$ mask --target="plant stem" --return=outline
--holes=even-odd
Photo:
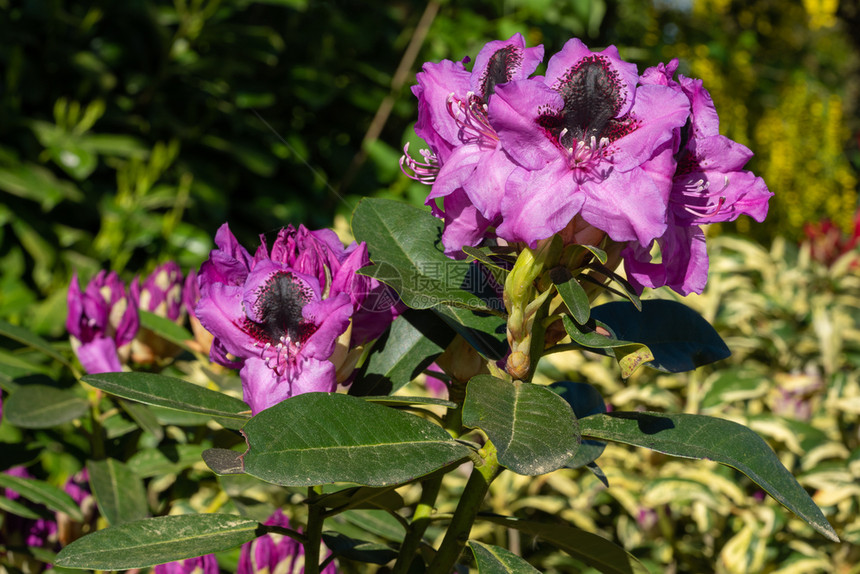
[[[307,529],[305,534],[307,538],[304,543],[305,559],[305,574],[319,574],[320,570],[320,550],[322,533],[324,518],[323,513],[324,509],[320,505],[310,504],[308,510],[308,520]],[[315,493],[311,491],[308,496],[310,497]]]
[[[475,466],[464,490],[442,543],[428,569],[426,574],[449,574],[455,565],[469,536],[471,528],[491,483],[503,470],[496,457],[496,448],[488,440],[483,450],[484,465]]]
[[[417,505],[408,531],[401,545],[397,560],[391,574],[406,574],[410,567],[419,549],[424,534],[430,523],[436,500],[439,493],[444,475],[440,474],[422,482],[422,492],[420,501]]]
[[[401,545],[397,560],[391,574],[406,574],[419,550],[423,536],[430,523],[444,476],[442,473],[422,481],[422,493],[413,515],[411,524]],[[462,407],[465,397],[466,382],[452,380],[449,389],[449,399],[458,404],[457,408],[447,410],[443,419],[443,427],[455,437],[459,436],[462,425]]]

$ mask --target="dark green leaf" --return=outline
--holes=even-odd
[[[45,354],[66,366],[69,366],[69,362],[59,353],[52,348],[49,343],[37,335],[24,328],[6,322],[0,319],[0,335],[10,338]]]
[[[622,377],[627,378],[641,365],[653,359],[653,355],[646,345],[616,338],[614,334],[607,326],[592,317],[585,325],[577,324],[567,316],[562,317],[565,329],[573,342],[584,347],[596,350],[615,357],[621,369]],[[603,335],[599,330],[607,332]]]
[[[243,428],[250,449],[243,456],[245,472],[272,483],[293,486],[306,486],[342,482],[350,482],[371,486],[383,486],[407,482],[468,456],[469,449],[453,440],[442,428],[420,417],[342,394],[306,393],[288,399],[257,414]]]
[[[598,390],[588,383],[565,381],[558,381],[549,385],[549,389],[559,394],[571,407],[577,419],[595,414],[607,412],[605,403]],[[576,454],[565,466],[573,469],[588,465],[597,459],[603,452],[606,446],[604,442],[587,439],[583,439]]]
[[[731,421],[693,414],[667,414],[640,412],[614,412],[607,414],[598,414],[579,420],[582,434],[589,437],[649,448],[670,455],[688,458],[713,460],[739,470],[787,508],[808,522],[812,527],[831,540],[838,541],[838,537],[820,510],[763,439],[749,428]]]
[[[448,408],[458,408],[457,404],[451,401],[430,397],[404,396],[391,396],[386,395],[382,396],[363,396],[361,398],[367,401],[390,406],[428,405],[441,406]]]
[[[396,558],[398,554],[395,550],[383,544],[354,539],[338,533],[330,532],[324,532],[323,539],[327,547],[339,557],[362,562],[382,565],[387,563]]]
[[[482,543],[471,539],[468,544],[472,551],[476,562],[479,574],[531,574],[540,572],[523,559],[510,551],[501,547]]]
[[[363,269],[361,273],[374,277],[395,289],[405,304],[413,309],[428,309],[445,303],[472,309],[498,313],[498,304],[484,299],[500,299],[492,288],[486,271],[478,264],[463,260],[455,261],[445,256],[440,240],[443,223],[427,211],[402,202],[375,198],[366,198],[361,200],[353,214],[352,229],[357,240],[366,242],[374,266]]]
[[[192,384],[181,379],[148,373],[134,372],[104,373],[84,377],[83,381],[114,395],[144,403],[181,411],[208,415],[227,428],[239,429],[249,418],[242,413],[251,410],[244,402],[236,398]]]
[[[388,331],[378,340],[349,390],[350,395],[386,395],[396,391],[418,376],[447,346],[453,338],[454,333],[430,311],[421,311],[410,309],[395,320]]]
[[[156,448],[144,449],[137,452],[127,461],[126,465],[135,474],[143,479],[161,475],[177,473],[201,461],[205,446],[196,444],[179,444],[177,445],[166,445]]]
[[[0,510],[25,518],[36,520],[43,517],[27,506],[4,496],[0,498]]]
[[[380,508],[398,510],[405,505],[403,498],[391,487],[376,488],[372,487],[351,487],[320,496],[310,503],[334,509],[359,508],[379,509]]]
[[[164,437],[164,432],[156,417],[152,412],[149,407],[140,403],[121,399],[119,402],[122,407],[137,424],[145,431],[150,433],[158,442]]]
[[[502,525],[541,538],[604,574],[649,574],[648,570],[634,557],[622,548],[599,536],[564,524],[542,523],[508,517],[489,515],[479,515],[479,519]]]
[[[637,311],[633,305],[625,302],[612,302],[592,309],[592,316],[608,325],[618,338],[647,345],[655,357],[648,366],[668,372],[684,372],[729,357],[730,351],[711,325],[693,310],[675,301],[663,300],[647,300],[642,302],[642,311]]]
[[[588,321],[590,314],[590,302],[588,296],[576,278],[568,273],[565,280],[556,283],[556,287],[563,300],[576,322],[580,324],[584,324]]]
[[[39,504],[43,504],[49,509],[56,512],[63,512],[67,514],[74,520],[83,522],[83,517],[80,509],[73,499],[65,492],[59,488],[47,483],[34,479],[16,477],[0,472],[0,486],[13,490],[29,501]]]
[[[498,360],[504,358],[508,349],[506,329],[506,320],[498,316],[473,311],[448,305],[439,305],[432,310],[443,319],[447,325],[468,342],[477,351],[488,360]]]
[[[44,385],[31,384],[21,386],[7,398],[4,407],[4,416],[10,424],[23,428],[50,428],[76,419],[88,412],[89,404],[87,400],[76,395],[73,391]]]
[[[359,527],[365,532],[377,535],[383,539],[398,542],[402,541],[405,534],[405,528],[401,523],[385,510],[351,510],[341,514],[347,521]]]
[[[194,336],[186,329],[182,326],[169,319],[144,310],[139,310],[141,327],[149,330],[166,340],[188,351],[187,341],[194,340]]]
[[[579,433],[576,419],[572,410],[566,401],[545,387],[519,381],[509,382],[487,375],[481,375],[472,378],[468,384],[463,410],[463,424],[469,427],[482,429],[497,447],[499,463],[515,472],[526,475],[537,475],[549,472],[565,465],[575,454],[579,445]]]
[[[212,448],[205,450],[202,454],[202,458],[212,471],[219,475],[223,475],[244,474],[242,458],[242,453],[228,449],[218,448]]]
[[[141,479],[122,463],[114,459],[108,459],[99,461],[87,461],[90,485],[100,511],[110,525],[116,525],[145,518],[148,514],[148,507],[145,490]]]
[[[121,570],[146,567],[189,558],[234,548],[252,540],[262,533],[258,522],[227,514],[190,514],[150,518],[107,528],[85,536],[63,548],[57,556],[56,564],[63,567],[97,570]]]

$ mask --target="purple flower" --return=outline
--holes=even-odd
[[[154,271],[141,282],[139,277],[135,278],[130,287],[131,294],[138,308],[172,320],[176,322],[181,322],[183,315],[182,297],[183,281],[183,276],[179,265],[172,260],[156,267]]]
[[[288,537],[275,534],[266,534],[242,546],[236,574],[253,574],[261,572],[288,574],[300,574],[304,572],[304,548],[300,543]],[[289,519],[278,509],[264,524],[290,528]],[[336,574],[338,570],[333,561],[321,570],[321,574]]]
[[[156,267],[150,275],[141,281],[141,277],[135,277],[130,286],[130,293],[133,301],[138,308],[169,319],[180,325],[184,322],[185,310],[182,304],[183,290],[183,276],[178,263],[171,261]],[[177,355],[182,351],[179,347],[146,328],[141,328],[131,345],[131,355],[134,362],[142,364],[151,364],[162,358],[169,358]]]
[[[203,556],[191,558],[185,560],[172,562],[155,566],[154,570],[155,574],[218,574],[219,570],[217,562],[214,554],[208,554]]]
[[[646,85],[637,87],[638,75],[636,65],[622,61],[614,45],[600,52],[591,52],[579,39],[571,39],[548,63],[546,78],[515,81],[497,87],[496,96],[489,104],[489,119],[498,134],[502,149],[520,166],[507,178],[497,234],[508,241],[521,241],[531,245],[564,229],[578,213],[588,223],[608,234],[615,241],[638,241],[645,244],[665,233],[668,198],[674,164],[671,147],[675,131],[683,125],[689,114],[687,98],[666,86]]]
[[[66,326],[71,336],[72,346],[85,370],[91,374],[106,372],[118,372],[122,370],[121,356],[127,357],[129,344],[139,329],[139,319],[137,307],[127,291],[125,285],[115,272],[100,271],[82,292],[75,272],[68,293],[68,314]]]
[[[652,261],[652,241],[631,244],[623,251],[628,279],[638,288],[667,286],[684,295],[694,292],[701,293],[707,280],[708,262],[704,233],[699,226],[710,223],[732,221],[744,213],[761,222],[766,217],[769,199],[772,195],[761,178],[742,168],[753,155],[749,149],[719,134],[719,120],[709,93],[702,87],[702,81],[679,76],[676,82],[673,77],[678,65],[678,60],[647,69],[641,78],[642,84],[670,89],[685,99],[690,118],[683,128],[675,130],[674,154],[676,166],[672,175],[666,231],[654,239],[662,255],[660,263]]]
[[[194,312],[203,326],[215,336],[209,355],[213,361],[232,368],[240,368],[245,400],[255,414],[289,397],[306,392],[333,392],[338,382],[347,381],[360,351],[356,347],[381,334],[393,317],[390,299],[387,306],[377,307],[381,285],[355,272],[369,263],[366,246],[353,244],[345,249],[332,230],[309,231],[304,226],[283,228],[270,249],[261,235],[261,246],[253,257],[241,247],[225,223],[219,230],[215,240],[218,247],[201,267],[198,281],[201,297]]]
[[[467,72],[463,63],[445,60],[439,63],[426,63],[417,77],[418,85],[412,88],[419,102],[418,120],[415,127],[416,133],[426,141],[431,151],[421,151],[425,161],[418,162],[405,155],[402,163],[412,171],[416,179],[434,185],[427,199],[435,214],[446,221],[442,239],[447,254],[460,257],[462,246],[476,245],[484,238],[492,236],[488,229],[496,224],[505,181],[515,166],[499,146],[499,138],[488,117],[488,105],[492,100],[497,88],[505,83],[526,78],[533,73],[543,58],[543,47],[526,48],[523,36],[516,34],[507,40],[489,42],[480,51],[471,72]],[[442,207],[436,205],[436,198],[442,198]]]

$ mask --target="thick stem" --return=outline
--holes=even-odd
[[[503,469],[498,462],[494,445],[489,440],[484,447],[484,464],[480,466],[475,466],[464,490],[442,543],[428,569],[426,574],[449,574],[457,562],[470,533],[473,524],[491,483],[500,473]]]
[[[320,552],[322,533],[324,518],[323,514],[324,508],[320,505],[310,504],[308,511],[308,520],[307,529],[305,535],[307,538],[304,543],[305,561],[305,574],[319,574],[320,570]],[[313,495],[314,491],[310,491],[309,497]]]

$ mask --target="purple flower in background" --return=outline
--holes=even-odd
[[[621,59],[614,45],[600,52],[591,52],[579,39],[572,39],[550,59],[544,81],[534,79],[515,81],[497,87],[496,96],[489,104],[488,114],[505,152],[520,166],[509,176],[501,206],[501,221],[495,232],[507,241],[521,241],[531,245],[562,230],[578,214],[591,225],[606,232],[614,241],[638,241],[645,244],[665,233],[667,205],[674,163],[671,146],[675,132],[687,119],[690,110],[685,96],[666,86],[646,85],[637,87],[638,76],[636,66]]]
[[[138,309],[146,311],[180,324],[184,323],[185,311],[183,304],[183,277],[180,266],[172,260],[156,267],[154,271],[142,281],[140,277],[135,277],[130,286],[131,297]],[[144,364],[151,364],[159,359],[173,357],[182,352],[179,347],[146,328],[141,328],[132,343],[131,355],[134,362]]]
[[[201,297],[194,311],[202,325],[215,336],[209,355],[214,362],[240,370],[245,400],[255,414],[289,397],[306,392],[333,392],[338,382],[347,381],[357,358],[356,347],[381,334],[394,317],[390,300],[387,307],[369,307],[371,296],[379,293],[379,284],[355,272],[369,263],[366,246],[353,244],[345,249],[332,230],[309,231],[304,226],[283,228],[269,250],[264,237],[254,257],[241,247],[225,223],[216,234],[216,248],[201,267],[198,281]]]
[[[83,292],[79,285],[77,274],[73,276],[68,293],[68,314],[66,326],[71,336],[72,347],[85,370],[91,374],[106,372],[118,372],[122,370],[122,357],[127,358],[128,346],[137,333],[139,326],[139,319],[137,307],[123,283],[115,272],[100,271]]]
[[[214,554],[208,554],[203,556],[191,558],[185,560],[172,562],[155,566],[154,570],[155,574],[218,574],[219,570],[217,562]]]
[[[683,96],[690,114],[688,123],[675,131],[674,155],[677,163],[672,175],[666,231],[655,239],[662,256],[660,262],[652,262],[652,242],[628,245],[624,252],[625,264],[629,281],[639,288],[667,286],[684,295],[694,292],[701,293],[707,280],[708,264],[704,233],[699,226],[703,224],[732,221],[744,213],[759,221],[764,221],[768,210],[768,200],[772,195],[761,178],[742,168],[753,155],[749,149],[719,134],[719,119],[709,93],[702,87],[702,81],[679,75],[677,82],[673,78],[678,66],[678,60],[645,70],[641,80],[643,84],[668,88]]]
[[[304,572],[304,548],[300,543],[288,537],[275,534],[267,534],[242,546],[239,562],[237,568],[237,574],[253,574],[261,572],[284,574],[300,574]],[[278,509],[264,524],[290,528],[289,519]],[[336,574],[338,570],[333,561],[321,570],[321,574]]]
[[[543,47],[526,48],[523,36],[515,33],[509,40],[488,42],[478,54],[472,71],[468,72],[462,62],[426,63],[417,77],[418,83],[412,90],[418,99],[419,111],[415,131],[430,147],[430,151],[422,151],[423,161],[419,162],[405,155],[401,163],[411,170],[417,180],[434,184],[426,202],[434,208],[434,214],[446,221],[442,239],[447,254],[460,257],[462,246],[477,245],[482,239],[493,236],[488,229],[496,224],[506,179],[516,166],[501,149],[498,136],[488,117],[488,107],[498,87],[508,82],[527,78],[537,68],[543,57]],[[435,205],[438,198],[442,198],[442,207]]]
[[[142,281],[137,276],[130,286],[130,292],[138,308],[172,320],[176,322],[181,322],[183,318],[182,294],[183,284],[183,275],[178,264],[170,261],[156,267],[154,271]]]

